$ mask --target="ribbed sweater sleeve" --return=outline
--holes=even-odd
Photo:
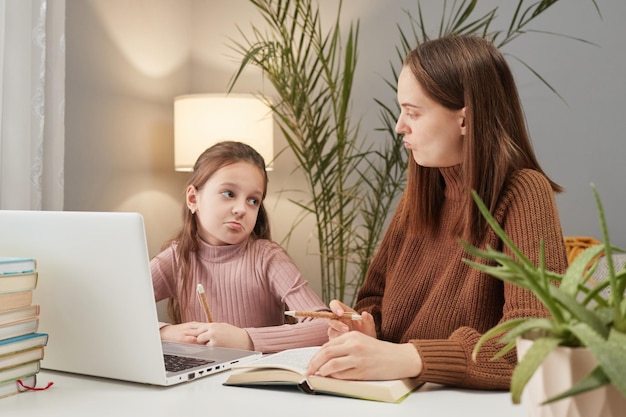
[[[419,378],[423,381],[463,387],[487,389],[508,389],[516,359],[514,350],[499,360],[491,360],[501,346],[494,339],[483,346],[476,361],[471,359],[472,350],[483,333],[498,323],[509,318],[527,316],[539,317],[547,314],[546,310],[532,294],[482,273],[464,263],[461,259],[469,257],[459,244],[454,232],[456,214],[460,208],[460,166],[441,170],[447,189],[440,230],[435,234],[407,235],[406,218],[395,215],[371,266],[355,307],[359,311],[367,310],[373,313],[377,324],[378,338],[399,343],[410,342],[415,346],[423,362],[423,370]],[[554,194],[546,177],[534,170],[521,170],[512,177],[501,195],[495,214],[496,219],[513,241],[532,262],[538,263],[539,243],[541,239],[545,241],[547,269],[563,273],[568,263]],[[494,232],[490,232],[477,246],[484,248],[489,245],[493,248],[506,251]]]
[[[174,246],[169,247],[150,261],[156,301],[174,296],[179,300],[183,322],[204,320],[202,307],[197,301],[194,290],[198,283],[202,283],[205,289],[214,321],[228,323],[245,329],[250,336],[256,350],[264,352],[275,352],[283,349],[324,344],[327,339],[327,322],[319,319],[302,319],[298,324],[285,324],[284,311],[286,306],[290,309],[318,311],[328,309],[308,284],[282,247],[270,241],[252,239],[240,245],[218,246],[202,245],[198,252],[192,255],[190,289],[187,293],[182,291],[181,280],[177,274],[177,260]]]

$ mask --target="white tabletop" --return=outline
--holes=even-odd
[[[0,399],[0,415],[25,417],[120,416],[144,416],[148,417],[209,415],[214,416],[228,415],[233,416],[311,417],[349,415],[362,417],[375,416],[404,416],[523,417],[527,415],[524,406],[512,405],[509,392],[493,392],[464,390],[427,384],[410,395],[401,403],[393,404],[324,395],[311,395],[305,394],[292,387],[280,389],[229,387],[222,385],[228,372],[213,375],[172,387],[158,387],[44,370],[38,376],[38,386],[45,386],[50,380],[55,384],[46,391],[27,392]]]

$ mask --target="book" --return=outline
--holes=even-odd
[[[313,375],[305,377],[306,369],[310,359],[321,347],[309,347],[307,348],[290,349],[270,355],[249,363],[234,366],[232,370],[244,370],[239,372],[230,374],[224,384],[231,386],[259,386],[294,385],[304,392],[311,394],[319,393],[385,402],[399,402],[420,385],[416,378],[409,378],[393,380],[368,381],[344,380]]]
[[[0,274],[10,274],[27,272],[36,271],[36,260],[32,258],[10,257],[0,256]]]
[[[0,383],[0,398],[11,396],[27,390],[16,380],[11,380]],[[35,387],[37,382],[37,375],[36,374],[29,376],[25,377],[20,380],[24,386],[31,387]]]
[[[48,340],[48,334],[44,333],[33,333],[8,339],[0,340],[0,356],[27,349],[46,345]]]
[[[38,329],[39,321],[39,317],[33,317],[24,319],[14,322],[7,323],[0,326],[0,340],[16,337],[31,333],[35,333]]]
[[[0,326],[13,322],[33,317],[38,317],[40,312],[40,306],[36,304],[32,304],[24,307],[2,311],[0,313]]]
[[[0,312],[27,306],[32,304],[32,299],[33,293],[32,289],[27,291],[16,292],[6,293],[0,293]]]
[[[10,274],[0,274],[0,293],[6,293],[19,292],[36,289],[38,278],[38,274],[35,270],[34,271],[26,272]]]
[[[13,380],[21,379],[37,374],[40,370],[40,360],[22,364],[12,367],[0,370],[0,383]]]
[[[44,356],[44,347],[36,347],[28,349],[15,352],[0,356],[0,371],[4,369],[10,368],[19,365],[31,362],[36,361],[42,360]]]

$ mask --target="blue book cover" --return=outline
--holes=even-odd
[[[0,275],[5,274],[14,274],[35,271],[36,267],[36,260],[32,258],[10,257],[0,256]]]
[[[0,356],[9,355],[22,350],[30,349],[46,345],[48,341],[48,333],[31,333],[24,335],[1,340],[0,341]]]

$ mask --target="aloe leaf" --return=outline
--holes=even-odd
[[[520,325],[528,320],[527,318],[516,318],[498,324],[490,329],[481,336],[474,348],[472,354],[472,359],[475,360],[480,349],[485,342],[507,331]]]
[[[529,331],[534,330],[544,331],[547,334],[554,332],[554,328],[550,319],[544,318],[521,318],[516,320],[515,318],[516,326],[512,329],[499,340],[503,343],[507,343],[514,342],[519,337],[526,335]]]
[[[525,322],[512,329],[503,336],[499,341],[506,344],[498,353],[493,356],[493,361],[502,357],[516,346],[517,338],[524,337],[530,333],[528,332],[541,332],[542,335],[546,335],[553,334],[553,326],[549,319],[526,319]]]
[[[591,352],[613,385],[626,397],[626,375],[623,371],[626,367],[626,334],[620,332],[614,328],[610,331],[608,339],[604,339],[588,325],[585,323],[579,323],[571,327],[575,334]]]
[[[581,305],[588,306],[592,300],[598,305],[595,308],[596,312],[599,308],[609,307],[609,303],[605,296],[601,293],[611,285],[608,281],[604,281],[595,285],[591,288],[584,286],[580,286],[580,291],[586,294],[583,300],[581,300]],[[614,311],[611,311],[611,322],[614,317]]]
[[[537,370],[546,357],[561,343],[561,339],[550,337],[542,337],[535,340],[519,362],[515,368],[512,376],[510,389],[512,397],[512,401],[515,405],[520,403],[522,393],[524,388],[532,376]]]
[[[623,331],[626,329],[622,328],[624,318],[620,311],[620,305],[624,297],[624,282],[619,282],[617,278],[615,268],[613,262],[613,248],[610,242],[610,238],[609,234],[602,202],[598,192],[594,184],[590,184],[592,189],[596,204],[605,247],[605,255],[607,259],[608,272],[610,284],[613,290],[610,296],[611,299],[610,304],[615,307],[616,324]]]
[[[614,288],[614,291],[624,293],[626,290],[626,266],[624,269],[616,273],[616,277],[615,277],[617,285],[618,286]],[[621,302],[625,302],[626,298],[622,298]],[[622,309],[621,316],[624,317],[624,311],[623,311]],[[619,303],[616,299],[616,303],[618,304]]]
[[[595,332],[604,338],[608,337],[608,329],[601,319],[592,311],[587,309],[582,305],[573,297],[556,287],[552,287],[550,293],[553,298],[559,302],[572,316],[574,318],[588,325]]]
[[[568,266],[567,271],[563,274],[563,279],[560,286],[563,291],[573,296],[577,295],[578,289],[578,285],[585,272],[585,270],[594,258],[595,258],[604,251],[604,245],[595,245],[597,246],[592,246],[586,249],[576,257],[572,263]]]
[[[472,196],[481,213],[493,230],[506,246],[514,253],[521,263],[532,265],[532,264],[519,248],[514,244],[492,215],[476,191],[472,189]]]
[[[585,378],[574,385],[569,389],[560,394],[559,394],[548,399],[542,403],[543,405],[555,402],[568,397],[576,395],[599,388],[610,383],[610,381],[604,372],[602,368],[598,366]]]

